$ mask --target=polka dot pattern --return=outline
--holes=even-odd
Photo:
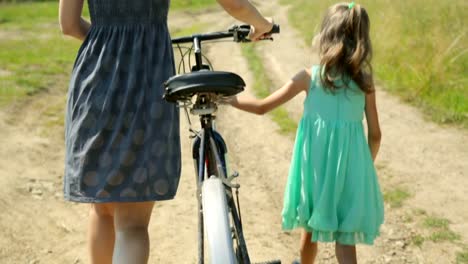
[[[109,185],[116,186],[121,184],[124,180],[124,175],[122,172],[118,171],[113,171],[108,175],[107,182]]]
[[[147,179],[147,170],[144,168],[139,168],[134,172],[134,176],[133,179],[135,183],[140,183],[138,184],[144,183]]]
[[[152,154],[153,154],[157,157],[162,157],[166,151],[167,149],[167,144],[163,142],[159,141],[156,141],[152,143],[151,150]]]
[[[98,175],[96,171],[88,171],[84,176],[83,182],[88,186],[92,187],[97,185],[99,182]]]
[[[127,188],[123,190],[122,191],[120,194],[121,197],[126,198],[133,198],[137,196],[137,195],[136,191],[130,188]]]
[[[165,195],[168,191],[169,187],[169,184],[167,180],[165,179],[158,179],[154,184],[154,190],[157,194],[161,195]]]
[[[101,190],[96,193],[96,197],[100,199],[106,199],[110,198],[110,193],[104,190]]]
[[[136,156],[134,152],[132,151],[127,151],[125,155],[124,155],[121,163],[125,166],[132,166],[134,163],[136,159]]]
[[[69,200],[83,202],[154,201],[172,199],[176,192],[180,174],[179,111],[175,104],[165,102],[162,98],[162,84],[174,74],[172,47],[166,21],[170,0],[145,0],[139,1],[117,0],[89,0],[90,13],[93,25],[77,56],[70,82],[66,113],[66,155],[64,185],[65,195]]]

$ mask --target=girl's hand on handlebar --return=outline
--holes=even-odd
[[[255,41],[262,40],[262,39],[270,37],[270,34],[268,34],[273,28],[273,21],[271,18],[267,18],[267,20],[265,24],[257,27],[251,26],[250,32],[249,34],[249,38],[251,41]]]

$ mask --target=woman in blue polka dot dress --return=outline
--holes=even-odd
[[[67,102],[65,132],[66,153],[64,183],[64,195],[67,200],[78,202],[91,203],[89,234],[90,263],[147,263],[149,252],[148,226],[154,202],[171,199],[175,196],[179,182],[181,161],[179,134],[179,112],[175,105],[167,103],[162,99],[163,91],[162,83],[174,74],[173,52],[167,25],[167,18],[170,0],[88,0],[91,24],[82,18],[83,0],[60,0],[60,22],[63,33],[83,40],[72,71]],[[272,24],[267,20],[246,0],[218,0],[228,13],[240,20],[254,26],[251,38],[256,39],[272,29]]]

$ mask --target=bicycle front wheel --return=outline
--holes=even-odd
[[[225,188],[221,180],[215,177],[213,177],[204,181],[202,188],[202,201],[204,221],[204,227],[206,232],[211,259],[211,263],[216,264],[234,264],[236,263],[233,249],[232,234],[229,221],[226,195]]]

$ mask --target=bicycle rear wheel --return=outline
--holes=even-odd
[[[236,262],[233,248],[232,237],[232,233],[229,221],[225,187],[221,180],[213,176],[212,178],[205,180],[202,187],[202,200],[204,221],[204,225],[207,236],[211,260],[211,263],[216,264],[235,264]]]

